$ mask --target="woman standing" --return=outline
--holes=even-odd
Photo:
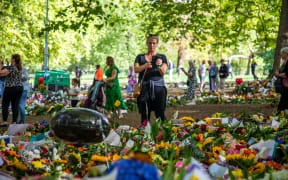
[[[280,72],[275,72],[275,76],[278,78],[281,78],[281,81],[283,81],[283,79],[288,78],[288,62],[287,64],[288,58],[288,47],[285,47],[281,49],[281,58],[283,62],[283,63],[279,71]],[[285,109],[288,109],[288,88],[286,88],[282,86],[282,89],[281,96],[277,111],[278,111],[279,114],[281,111],[285,111]]]
[[[12,106],[12,110],[13,116],[12,114],[13,120],[13,124],[16,124],[17,122],[18,107],[19,101],[22,95],[23,90],[23,86],[21,80],[21,74],[22,68],[20,55],[16,54],[13,54],[11,58],[11,65],[6,67],[2,70],[0,70],[0,76],[6,76],[6,80],[5,85],[2,106],[2,116],[3,122],[4,120],[3,126],[7,126],[7,121],[9,112],[8,111],[9,106],[11,101]],[[0,64],[0,69],[2,69],[3,65],[3,61]]]
[[[20,124],[24,124],[25,120],[25,105],[27,97],[29,90],[29,82],[28,84],[29,77],[28,70],[26,68],[22,68],[22,73],[21,73],[22,75],[21,80],[23,87],[23,92],[21,97],[20,98],[18,108],[19,106],[20,116]],[[17,115],[17,121],[18,119],[18,113]]]
[[[187,100],[191,100],[192,101],[186,104],[187,105],[196,105],[195,100],[195,91],[197,83],[196,73],[196,69],[194,65],[194,62],[191,60],[189,60],[188,62],[189,64],[189,68],[187,73],[184,69],[185,68],[181,68],[181,69],[185,74],[186,75],[188,76],[187,85],[188,85],[188,89],[186,98]]]
[[[133,92],[134,87],[137,82],[136,81],[136,73],[134,71],[133,66],[129,66],[128,78],[128,82],[127,93],[129,93]]]
[[[134,67],[135,73],[139,73],[138,81],[141,81],[144,75],[141,94],[138,98],[137,101],[139,112],[141,115],[141,120],[142,124],[145,120],[150,120],[151,111],[155,111],[156,118],[160,118],[163,122],[165,119],[165,115],[167,92],[163,77],[166,72],[167,68],[167,57],[163,54],[159,54],[156,52],[158,43],[159,43],[159,39],[157,35],[150,34],[147,39],[146,44],[148,48],[148,52],[145,54],[141,54],[136,57]]]
[[[106,64],[109,68],[105,73],[105,74],[107,77],[107,78],[103,80],[106,84],[105,91],[106,98],[106,102],[105,109],[108,111],[107,118],[111,118],[111,110],[113,110],[117,109],[119,118],[123,118],[123,116],[120,109],[125,109],[125,104],[123,101],[120,88],[118,77],[119,70],[115,64],[114,65],[114,61],[113,57],[109,56],[106,59]]]

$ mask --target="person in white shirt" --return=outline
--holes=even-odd
[[[78,80],[75,78],[73,78],[72,81],[72,87],[68,92],[69,97],[70,95],[71,105],[72,107],[76,107],[79,101],[79,96],[78,96],[80,92],[80,89],[76,86],[78,86]]]
[[[206,63],[204,59],[202,62],[202,65],[201,63],[198,70],[198,74],[200,79],[200,91],[202,94],[204,83],[205,85],[205,78],[206,68],[205,63]]]

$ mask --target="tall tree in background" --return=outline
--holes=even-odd
[[[277,70],[279,69],[280,61],[281,58],[280,51],[282,47],[288,46],[288,0],[282,0],[282,6],[281,11],[279,28],[278,32],[276,49],[275,54],[273,66],[273,73]]]

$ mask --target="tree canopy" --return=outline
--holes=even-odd
[[[218,0],[205,0],[201,1],[187,0],[155,0],[151,1],[141,0],[49,0],[49,63],[50,69],[61,68],[71,70],[76,63],[82,68],[93,69],[97,63],[103,64],[106,56],[114,56],[118,64],[123,67],[133,63],[134,58],[138,53],[145,52],[145,38],[149,32],[159,34],[162,42],[159,51],[165,51],[174,62],[178,56],[177,51],[181,48],[187,53],[193,50],[193,54],[186,54],[184,58],[199,57],[201,53],[206,53],[205,58],[212,58],[217,59],[226,58],[234,54],[241,54],[250,55],[249,46],[262,52],[269,52],[276,47],[277,38],[282,2],[277,0],[244,0],[240,1]],[[0,35],[0,57],[9,58],[14,53],[19,53],[23,58],[25,63],[33,69],[40,69],[44,58],[44,43],[46,0],[1,0],[0,5],[1,30]],[[272,64],[274,62],[266,59],[265,62]]]

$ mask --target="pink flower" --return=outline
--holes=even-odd
[[[156,137],[155,139],[158,141],[161,141],[163,138],[164,132],[163,131],[159,132],[159,133]]]
[[[230,148],[229,150],[228,148],[228,154],[239,154],[241,152],[237,149]]]
[[[184,164],[184,162],[177,162],[175,166],[177,167],[175,168],[181,168]]]

